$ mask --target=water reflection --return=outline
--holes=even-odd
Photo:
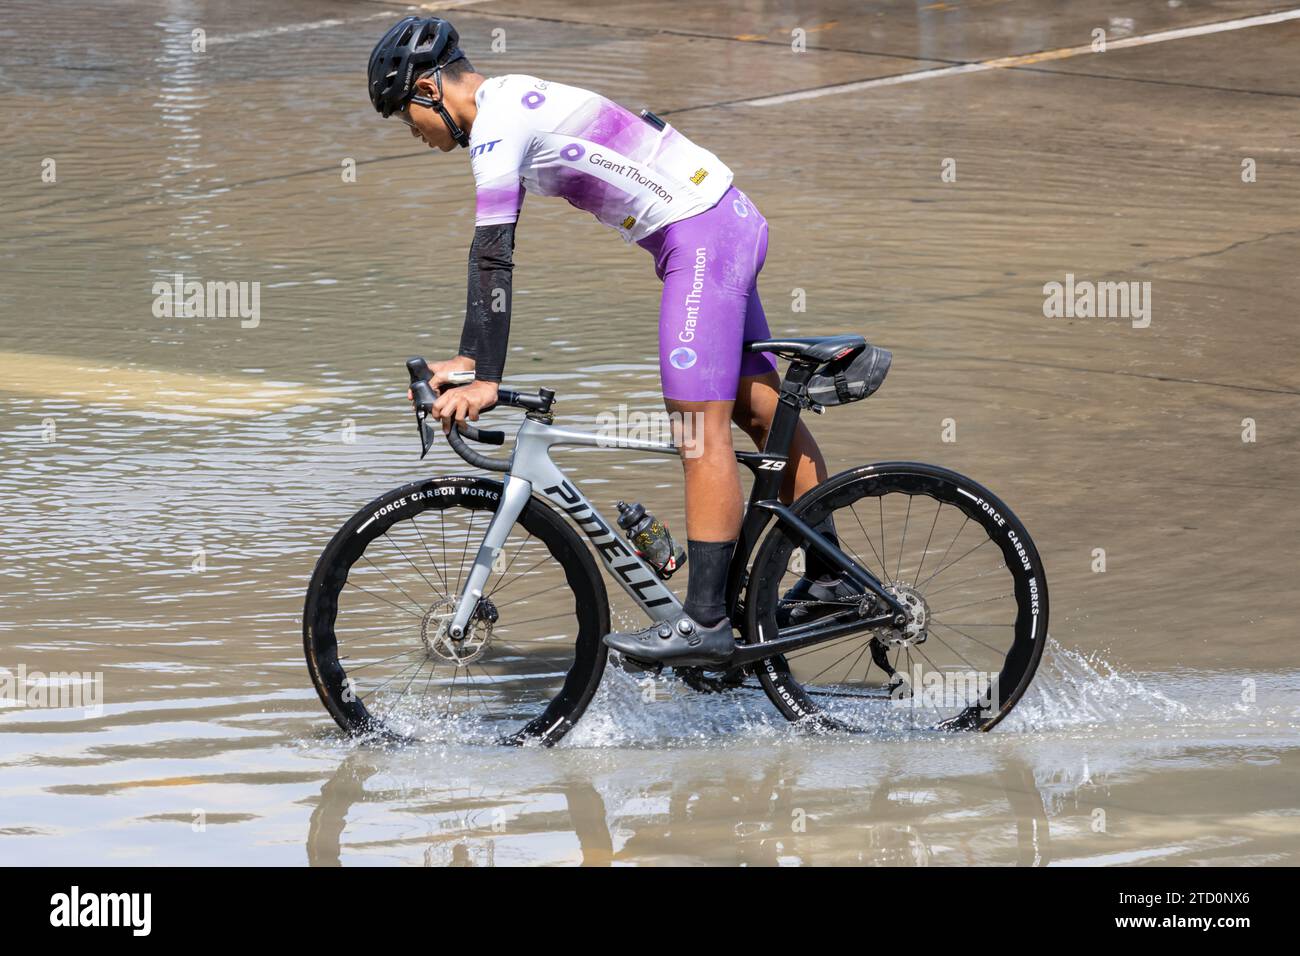
[[[419,860],[425,866],[492,866],[500,862],[565,862],[586,866],[706,863],[753,866],[814,865],[928,866],[936,861],[936,844],[965,866],[997,862],[1042,867],[1052,861],[1049,816],[1031,764],[1007,757],[995,772],[967,776],[888,774],[859,788],[844,780],[825,780],[814,759],[784,747],[769,758],[723,766],[698,753],[675,755],[665,773],[646,772],[655,782],[629,792],[622,775],[565,778],[513,791],[482,785],[428,787],[429,764],[409,754],[357,751],[346,757],[321,788],[307,828],[306,851],[310,865],[337,866],[379,855],[387,862]],[[377,826],[372,810],[385,807],[390,811]],[[664,762],[644,754],[652,765]]]
[[[202,198],[202,172],[216,165],[201,159],[203,136],[198,116],[210,99],[200,78],[200,66],[204,52],[194,49],[196,31],[202,28],[194,3],[172,0],[169,14],[158,23],[164,34],[155,60],[160,86],[156,103],[161,131],[158,154],[161,160],[158,180],[154,184],[160,191],[155,202],[176,208],[176,222],[160,248],[153,250],[151,257],[173,260],[159,265],[157,273],[169,273],[181,262],[193,259],[195,241],[212,230],[210,223],[211,209],[196,201]]]

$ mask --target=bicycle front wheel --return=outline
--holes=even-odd
[[[835,533],[842,551],[870,571],[908,612],[908,623],[848,634],[761,661],[755,669],[766,692],[786,717],[835,730],[901,729],[989,730],[1006,716],[1027,688],[1046,644],[1048,616],[1047,585],[1040,558],[1024,526],[999,499],[982,486],[954,472],[921,463],[891,462],[850,470],[830,479],[795,502],[794,511],[807,523]],[[793,587],[806,569],[800,541],[779,524],[766,535],[752,567],[746,603],[748,641],[758,643],[881,614],[885,606],[871,595],[838,594],[833,601],[809,600]],[[803,618],[798,625],[790,612],[796,605]]]
[[[608,655],[601,638],[609,629],[608,598],[597,567],[582,540],[550,507],[531,498],[497,555],[477,611],[461,640],[451,639],[447,627],[502,492],[500,481],[471,477],[449,477],[408,484],[374,500],[342,527],[321,555],[310,584],[304,614],[304,646],[309,670],[322,702],[343,730],[386,738],[555,743],[574,725],[594,695]]]

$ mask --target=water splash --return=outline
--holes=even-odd
[[[1192,712],[1188,706],[1134,676],[1123,674],[1095,653],[1083,654],[1050,640],[1029,689],[998,730],[1026,733],[1065,729],[1138,723],[1165,724],[1186,719]]]
[[[748,688],[715,694],[697,692],[672,677],[630,673],[610,663],[593,702],[575,728],[566,737],[560,746],[590,748],[634,746],[648,747],[717,745],[721,741],[792,734],[793,729],[775,710],[762,691]]]

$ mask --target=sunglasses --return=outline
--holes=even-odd
[[[389,116],[396,117],[409,127],[415,128],[415,124],[410,116],[408,108],[409,102],[398,109],[393,111]]]

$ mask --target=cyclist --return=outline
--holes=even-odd
[[[653,116],[642,118],[593,92],[524,75],[484,76],[474,71],[451,24],[440,18],[408,16],[393,26],[373,49],[368,66],[369,95],[377,112],[402,119],[414,137],[443,152],[467,147],[476,184],[476,224],[470,248],[466,316],[457,356],[430,364],[434,388],[451,382],[451,372],[474,370],[474,383],[440,392],[434,411],[447,430],[455,420],[472,420],[495,403],[504,368],[511,317],[512,252],[518,215],[526,192],[563,198],[650,252],[663,287],[659,319],[660,372],[669,413],[703,425],[683,432],[689,584],[682,614],[671,622],[605,637],[607,645],[636,660],[678,666],[704,666],[725,662],[735,647],[725,605],[726,574],[740,530],[743,501],[731,438],[733,420],[762,449],[777,405],[780,379],[769,355],[744,353],[744,343],[770,337],[756,282],[767,252],[768,224],[750,199],[733,185],[732,171],[715,156]],[[827,477],[822,454],[802,423],[792,445],[781,497],[787,502]],[[810,559],[808,571],[786,598],[833,602],[843,584]]]

